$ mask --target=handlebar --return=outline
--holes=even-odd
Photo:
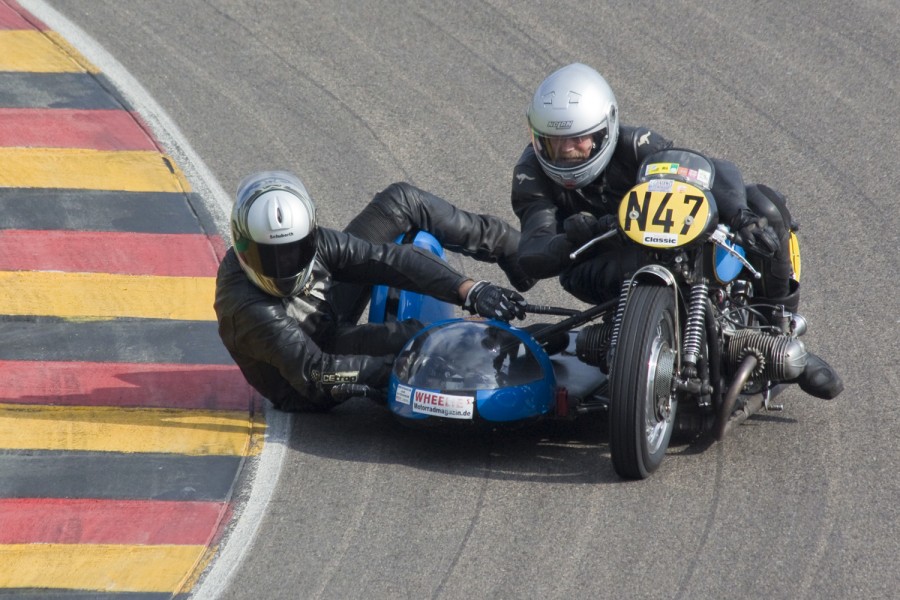
[[[556,315],[561,316],[572,316],[580,314],[580,311],[574,309],[544,305],[527,304],[525,307],[525,312],[530,314]]]
[[[594,245],[617,234],[618,230],[614,228],[590,240],[580,247],[569,254],[569,259],[574,260],[581,254]]]
[[[568,331],[587,323],[607,313],[615,308],[619,301],[616,297],[598,305],[589,308],[583,311],[577,311],[571,316],[557,323],[549,325],[537,331],[532,333],[532,337],[537,341],[541,343],[557,333],[564,331]]]

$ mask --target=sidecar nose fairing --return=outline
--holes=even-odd
[[[477,422],[509,423],[542,416],[553,410],[556,382],[551,362],[544,350],[525,332],[498,321],[476,321],[457,319],[433,324],[411,339],[396,360],[388,391],[388,406],[398,416],[409,420],[446,419]]]

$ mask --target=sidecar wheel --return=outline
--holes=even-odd
[[[676,396],[672,389],[677,355],[675,326],[677,309],[672,289],[664,286],[640,284],[633,289],[623,316],[613,363],[610,370],[610,401],[609,422],[610,449],[614,468],[621,477],[629,479],[644,479],[659,467],[665,455],[673,431],[677,406]]]

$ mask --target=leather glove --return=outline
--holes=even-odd
[[[497,286],[486,281],[478,281],[469,291],[463,304],[463,308],[472,314],[477,314],[486,318],[493,318],[508,321],[514,318],[524,319],[526,302],[524,298],[517,292]]]
[[[563,223],[563,227],[566,238],[575,248],[580,247],[592,239],[609,231],[617,226],[617,219],[615,215],[603,215],[599,218],[589,213],[581,212],[572,215],[566,218]]]
[[[732,230],[735,234],[735,241],[748,251],[766,257],[772,257],[780,246],[780,241],[774,229],[768,225],[767,219],[759,216],[747,209],[742,209],[731,221]]]
[[[361,397],[372,399],[377,402],[385,399],[384,392],[365,384],[353,383],[338,383],[331,387],[329,391],[332,398],[336,404],[344,402],[352,398]]]

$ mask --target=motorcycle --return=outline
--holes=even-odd
[[[582,310],[528,305],[527,312],[564,316],[558,323],[527,331],[499,321],[446,318],[432,323],[410,340],[397,359],[388,389],[388,407],[399,419],[419,423],[466,423],[493,427],[545,418],[570,418],[601,410],[608,416],[610,454],[615,471],[625,479],[645,479],[661,465],[674,433],[695,437],[711,436],[720,440],[750,416],[762,410],[781,410],[774,400],[784,383],[801,375],[806,363],[806,347],[799,338],[806,330],[806,320],[779,307],[760,304],[754,297],[753,281],[761,277],[724,223],[719,223],[717,206],[711,190],[716,171],[708,158],[688,150],[670,149],[656,153],[642,163],[636,185],[620,200],[617,228],[596,237],[571,254],[573,260],[611,236],[621,236],[646,250],[647,261],[624,281],[617,299]],[[548,351],[562,333],[568,342],[561,351]],[[799,247],[792,233],[795,273],[799,273]],[[415,316],[412,312],[394,314],[395,319]]]

